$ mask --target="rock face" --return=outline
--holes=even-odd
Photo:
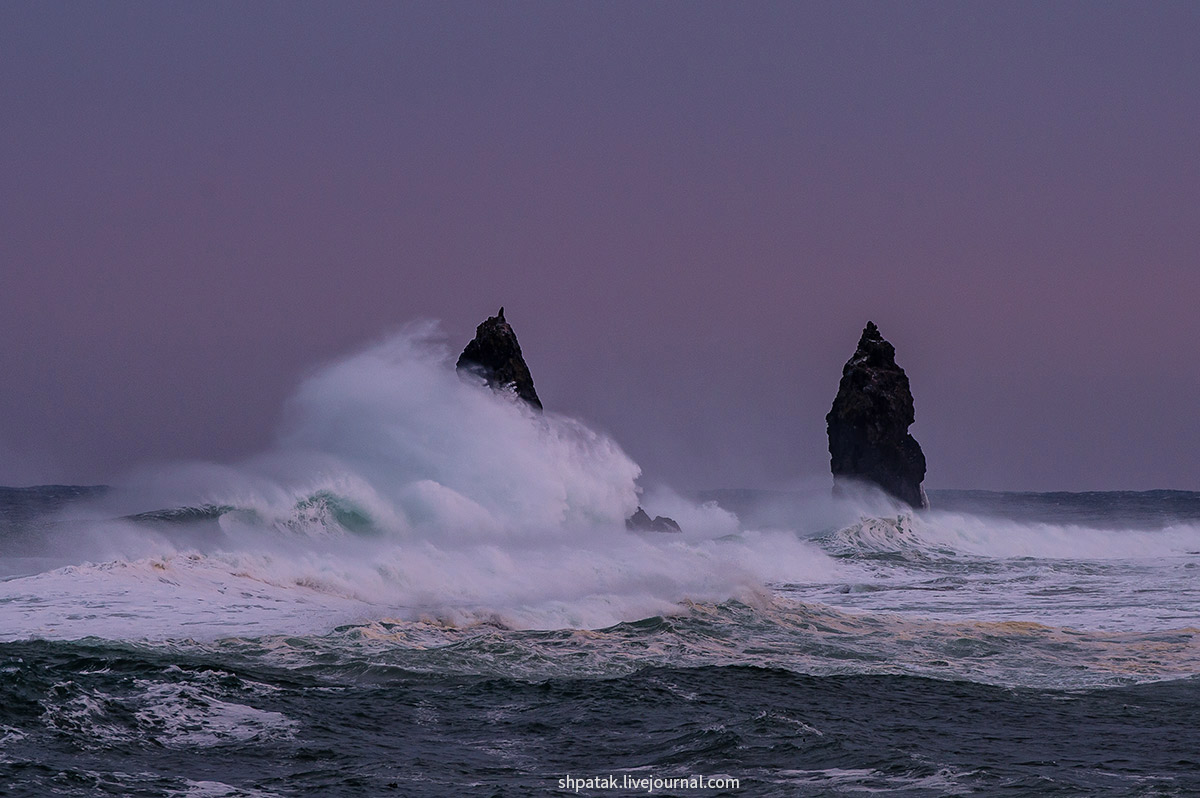
[[[529,369],[523,358],[515,333],[504,317],[504,310],[502,306],[497,315],[486,320],[477,327],[476,335],[468,344],[457,361],[456,368],[460,370],[468,370],[482,376],[492,388],[500,390],[511,387],[519,397],[538,410],[542,410],[542,404],[536,393]]]
[[[659,532],[681,532],[681,528],[673,519],[662,516],[657,516],[652,519],[640,505],[633,516],[626,520],[626,528],[632,531],[637,531],[641,530]]]
[[[875,484],[892,496],[916,508],[928,508],[928,501],[921,485],[926,471],[926,461],[918,442],[907,432],[914,419],[913,401],[906,373],[896,364],[894,347],[882,337],[874,323],[868,322],[859,341],[857,350],[844,367],[839,389],[831,410],[826,417],[832,470],[836,482],[841,479],[855,479]]]

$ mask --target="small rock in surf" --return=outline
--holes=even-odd
[[[627,529],[634,531],[675,532],[682,532],[679,526],[671,517],[657,516],[652,519],[640,505],[633,516],[625,521]]]

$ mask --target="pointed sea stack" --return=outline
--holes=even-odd
[[[519,397],[540,411],[542,404],[535,391],[530,371],[524,360],[515,333],[504,317],[504,310],[502,306],[497,315],[486,320],[477,327],[476,334],[463,351],[455,365],[458,370],[468,370],[483,377],[490,387],[499,390],[511,387]]]
[[[926,471],[926,461],[918,442],[907,432],[914,419],[913,401],[906,373],[896,364],[894,347],[882,337],[873,322],[868,322],[859,341],[857,350],[844,367],[838,393],[826,418],[831,458],[831,470],[836,482],[841,479],[855,479],[875,484],[892,496],[916,508],[928,508],[928,501],[921,485]]]

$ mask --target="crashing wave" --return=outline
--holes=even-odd
[[[859,522],[837,530],[820,539],[823,549],[836,556],[847,557],[872,557],[897,558],[914,561],[953,558],[957,553],[946,545],[937,543],[924,536],[918,529],[919,523],[912,514],[902,514],[894,517],[863,517]]]

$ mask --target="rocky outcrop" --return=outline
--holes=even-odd
[[[542,410],[542,404],[536,393],[529,369],[523,358],[519,344],[512,328],[504,318],[504,310],[502,306],[497,315],[486,320],[477,327],[476,334],[463,351],[455,365],[458,370],[467,370],[484,378],[488,385],[497,390],[513,389],[516,395],[538,410]]]
[[[681,528],[673,519],[662,516],[657,516],[652,519],[640,505],[633,516],[626,520],[626,528],[632,531],[677,532],[681,532]]]
[[[844,479],[856,479],[876,485],[892,496],[916,508],[928,508],[928,501],[921,485],[926,471],[926,461],[920,446],[907,430],[914,420],[913,400],[906,374],[896,363],[894,347],[882,337],[874,323],[868,322],[859,341],[857,350],[844,367],[838,393],[826,418],[832,471],[836,483]]]

